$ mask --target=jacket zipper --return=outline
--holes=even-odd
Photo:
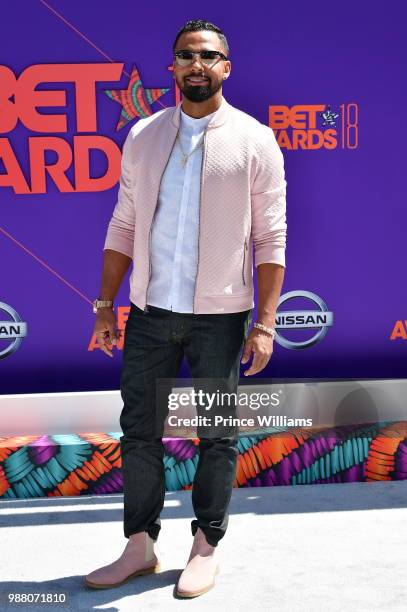
[[[247,246],[247,238],[245,238],[244,247],[243,257],[242,274],[243,284],[246,285],[245,276],[245,265]]]
[[[198,234],[198,248],[197,269],[195,279],[193,299],[193,313],[195,313],[195,297],[197,280],[199,267],[199,253],[200,237],[201,215],[201,201],[203,178],[203,173],[204,165],[206,161],[206,137],[207,127],[204,132],[203,138],[202,153],[202,158],[200,178],[200,183],[199,206],[199,211]]]
[[[149,230],[148,246],[149,268],[149,274],[148,281],[145,294],[145,305],[143,309],[144,313],[149,312],[149,309],[147,303],[147,298],[148,288],[150,283],[152,270],[151,261],[151,236],[154,219],[156,213],[161,186],[162,178],[170,159],[172,152],[174,148],[177,137],[179,131],[179,127],[172,146],[172,147],[163,171],[161,177],[154,210]]]
[[[151,235],[153,220],[155,215],[156,207],[157,209],[158,197],[157,200],[155,207],[149,232],[149,242],[148,246],[149,258],[149,274],[147,286],[146,288],[145,303],[144,310],[143,308],[144,313],[148,312],[149,310],[147,303],[147,297],[148,287],[150,282],[151,276]]]

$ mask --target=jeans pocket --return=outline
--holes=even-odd
[[[248,313],[248,314],[245,325],[245,339],[246,339],[249,333],[251,327],[253,315],[253,310],[255,309],[250,309]]]
[[[130,314],[137,315],[142,314],[145,312],[137,306],[132,302],[131,301]]]

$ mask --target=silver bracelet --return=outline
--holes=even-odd
[[[253,327],[257,328],[269,334],[274,338],[275,334],[275,329],[270,327],[268,327],[260,323],[257,322],[253,324]]]

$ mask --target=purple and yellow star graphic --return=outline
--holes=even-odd
[[[104,90],[107,96],[122,105],[122,109],[119,121],[116,127],[116,132],[129,122],[136,117],[144,118],[152,115],[153,113],[150,105],[164,94],[169,91],[169,88],[157,88],[147,89],[143,87],[137,68],[134,66],[132,71],[127,89],[123,90]]]

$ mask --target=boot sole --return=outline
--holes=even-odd
[[[115,588],[124,584],[128,582],[132,579],[139,576],[147,575],[153,573],[159,573],[161,570],[161,564],[157,564],[149,568],[142,569],[135,572],[130,575],[122,581],[117,583],[109,584],[101,584],[93,583],[85,578],[84,582],[88,586],[95,589],[104,589]]]
[[[215,585],[215,581],[212,582],[212,583],[203,589],[202,589],[198,591],[182,591],[176,590],[176,595],[183,598],[191,598],[199,596],[207,592],[212,589]],[[220,570],[218,566],[215,572],[215,575],[219,574]]]

